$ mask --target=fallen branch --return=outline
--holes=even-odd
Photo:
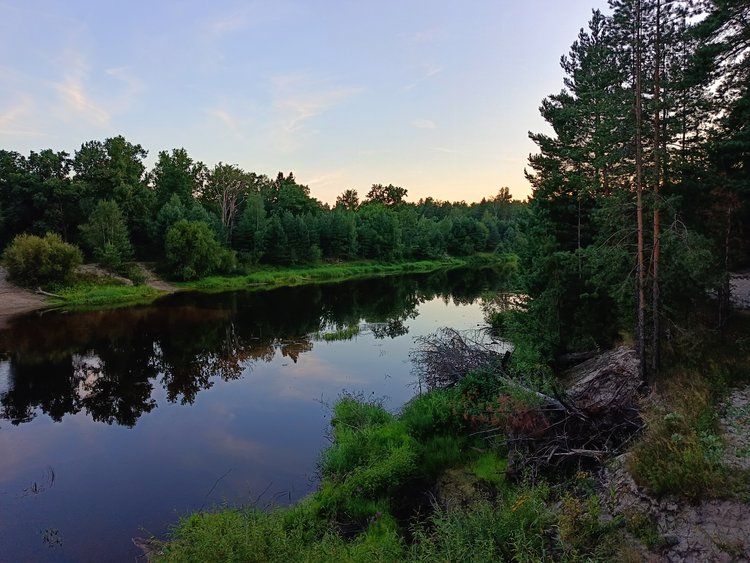
[[[48,292],[45,291],[40,288],[42,287],[38,287],[36,291],[36,293],[46,296],[51,297],[60,298],[64,298],[60,295]]]
[[[643,427],[633,403],[638,382],[632,379],[631,368],[637,373],[632,351],[622,348],[591,359],[575,368],[573,385],[568,393],[552,397],[509,375],[507,368],[507,346],[492,339],[486,332],[478,331],[463,333],[444,327],[435,334],[415,339],[419,347],[410,354],[420,384],[429,390],[455,387],[468,373],[479,371],[490,374],[499,384],[497,401],[492,397],[486,398],[486,412],[472,413],[470,422],[478,427],[474,434],[488,438],[503,437],[518,465],[538,469],[550,469],[563,464],[574,464],[586,459],[599,461],[604,457],[617,453]],[[529,398],[519,401],[517,391]],[[502,404],[506,410],[498,411],[497,404]],[[518,468],[511,468],[511,473],[519,473]]]

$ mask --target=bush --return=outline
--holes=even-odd
[[[457,393],[452,390],[437,389],[425,394],[419,395],[414,398],[403,408],[400,419],[407,427],[410,434],[420,440],[442,433],[452,434],[460,432],[463,428],[462,419],[454,413],[454,404],[458,397]]]
[[[236,258],[234,253],[221,247],[209,225],[201,221],[180,220],[167,231],[165,245],[165,253],[168,265],[173,275],[182,280],[192,280],[215,273],[228,273],[236,269]]]
[[[2,260],[12,281],[26,287],[34,287],[66,282],[76,267],[82,263],[82,253],[76,246],[63,242],[59,235],[48,233],[44,238],[33,235],[23,234],[16,236],[3,253]]]
[[[139,264],[135,263],[130,263],[123,265],[120,269],[121,274],[125,277],[129,279],[135,286],[144,285],[147,278],[146,274],[143,269]]]

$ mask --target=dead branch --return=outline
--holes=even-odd
[[[505,367],[507,346],[492,339],[488,333],[480,331],[460,332],[447,327],[434,334],[416,339],[417,347],[410,355],[420,383],[429,390],[454,387],[468,373],[479,370],[492,374],[501,383],[538,399],[530,405],[517,404],[500,425],[487,424],[476,428],[475,434],[490,438],[502,437],[511,451],[510,458],[520,466],[540,470],[548,470],[564,464],[578,464],[585,460],[601,461],[605,457],[619,453],[623,446],[643,427],[633,403],[638,382],[632,379],[637,371],[633,351],[621,348],[590,359],[576,367],[572,373],[575,377],[568,393],[558,397],[549,396],[510,376]],[[497,420],[490,416],[484,420]]]

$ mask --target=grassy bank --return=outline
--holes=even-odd
[[[231,276],[213,276],[190,282],[177,282],[172,285],[182,290],[209,292],[274,289],[280,287],[315,283],[338,282],[354,279],[413,273],[426,273],[442,269],[469,267],[498,267],[507,268],[509,272],[515,269],[516,259],[513,255],[478,254],[474,256],[427,261],[386,263],[363,261],[313,266],[279,268],[266,266],[258,267],[247,273]],[[112,277],[83,274],[76,277],[70,285],[52,287],[50,292],[55,295],[48,298],[49,305],[79,310],[111,308],[150,303],[167,292],[142,284],[124,285]]]
[[[464,378],[455,388],[435,391],[416,397],[397,414],[388,413],[378,403],[344,395],[334,407],[332,425],[334,442],[321,456],[321,482],[317,491],[296,505],[267,512],[242,508],[192,514],[174,528],[171,541],[157,545],[157,561],[404,561],[579,560],[609,556],[613,546],[607,539],[614,524],[600,522],[598,505],[587,475],[579,475],[564,496],[545,482],[522,479],[512,483],[506,479],[506,451],[502,445],[477,437],[476,408],[497,400],[493,375],[477,373]]]
[[[430,260],[388,263],[369,261],[361,261],[319,265],[281,268],[266,266],[255,268],[242,275],[226,276],[213,276],[194,281],[175,283],[176,286],[184,289],[210,292],[233,291],[257,287],[269,289],[284,286],[290,286],[314,283],[338,282],[353,279],[413,273],[425,273],[448,268],[473,267],[507,267],[511,270],[515,264],[515,257],[510,255],[486,254],[478,254],[473,256],[458,258],[451,257],[438,260]]]
[[[57,289],[54,297],[49,297],[49,303],[54,306],[62,306],[79,310],[114,308],[150,303],[167,293],[145,285],[138,285],[130,286],[108,283],[80,283],[70,286]]]

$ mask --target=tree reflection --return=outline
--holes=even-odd
[[[483,291],[500,289],[503,278],[491,270],[463,270],[314,286],[306,286],[262,292],[242,292],[213,295],[184,293],[171,295],[148,307],[70,314],[49,313],[18,318],[6,331],[0,331],[0,373],[7,369],[6,385],[0,387],[0,417],[16,424],[30,421],[41,412],[58,422],[67,414],[83,412],[96,421],[133,427],[141,416],[157,407],[153,391],[163,388],[168,401],[191,405],[199,393],[220,381],[234,380],[251,371],[257,362],[270,362],[279,355],[297,364],[326,330],[356,327],[371,331],[376,338],[394,338],[408,333],[408,320],[416,317],[418,304],[437,297],[461,303],[472,303]]]

